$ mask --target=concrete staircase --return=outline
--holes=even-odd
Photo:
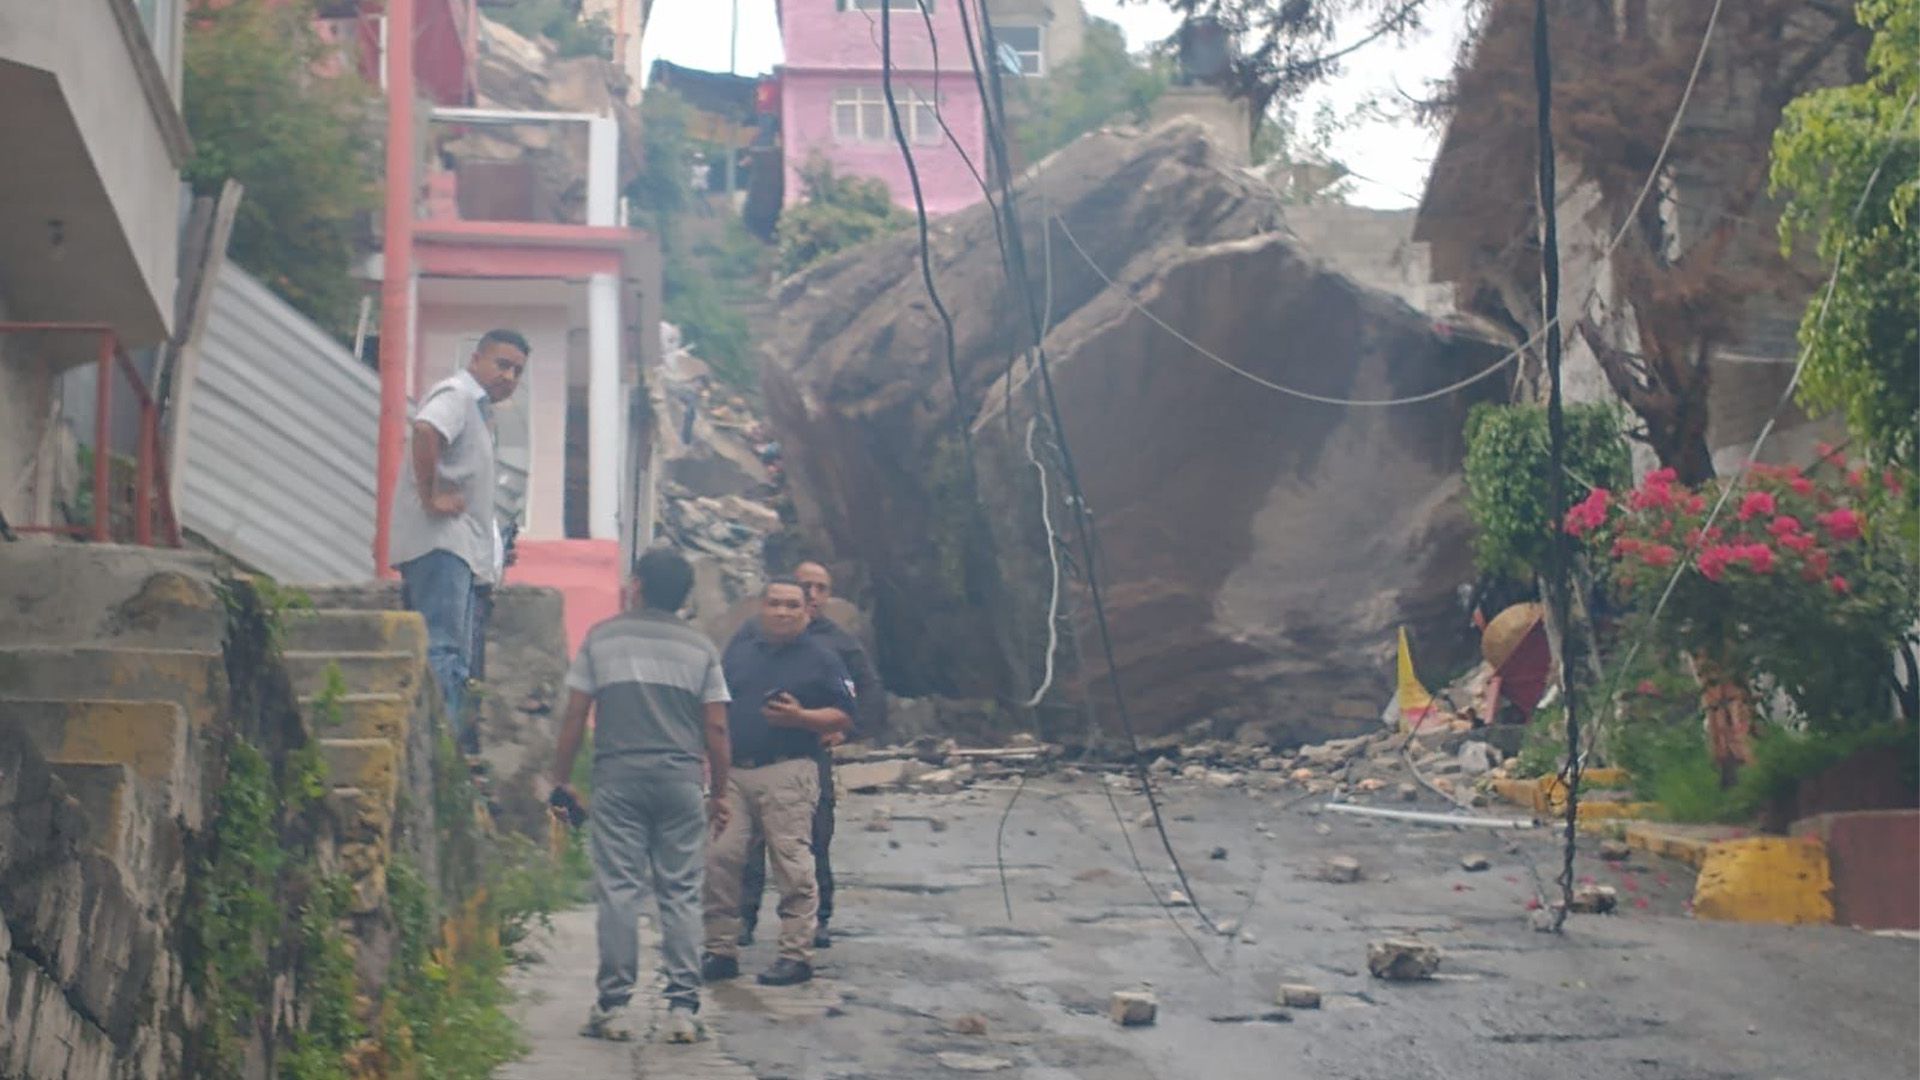
[[[353,878],[355,914],[377,911],[386,894],[386,877],[403,803],[401,792],[431,793],[432,723],[427,714],[438,694],[426,667],[426,629],[420,616],[413,612],[348,607],[289,612],[284,622],[284,661],[304,715],[326,763],[330,787],[328,797],[337,825],[338,863]],[[416,828],[399,828],[416,860],[431,859],[433,831],[423,820]],[[406,803],[430,815],[430,799],[415,798]]]
[[[228,700],[223,643],[226,615],[209,560],[187,553],[64,544],[12,544],[0,549],[0,804],[11,808],[0,831],[0,1009],[0,1076],[80,1078],[161,1075],[169,1044],[161,1010],[181,997],[183,974],[168,941],[185,883],[185,837],[206,821],[209,731]]]
[[[201,554],[98,545],[20,543],[0,545],[0,1008],[0,1076],[51,1080],[129,1080],[167,1075],[182,1053],[178,1025],[190,1023],[191,1001],[178,948],[190,844],[212,822],[226,734],[240,729],[230,673],[229,613],[214,562]],[[437,697],[425,665],[425,626],[413,612],[349,609],[284,612],[280,653],[231,676],[259,694],[277,695],[281,667],[328,769],[330,823],[319,856],[323,865],[351,878],[360,985],[379,988],[388,957],[387,872],[399,847],[436,883],[433,768]]]

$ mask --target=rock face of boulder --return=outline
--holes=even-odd
[[[1501,380],[1401,408],[1335,407],[1267,390],[1180,342],[1147,311],[1246,373],[1327,397],[1381,399],[1421,394],[1487,367],[1500,351],[1453,335],[1431,317],[1333,271],[1280,227],[1286,210],[1258,174],[1228,165],[1200,126],[1178,122],[1146,133],[1111,131],[1091,135],[1042,163],[1023,185],[1020,206],[1033,286],[1051,298],[1046,349],[1065,433],[1097,531],[1099,567],[1120,680],[1142,734],[1178,730],[1199,719],[1263,721],[1282,743],[1350,733],[1375,723],[1390,689],[1394,630],[1404,624],[1434,666],[1467,653],[1453,589],[1472,574],[1460,468],[1464,413],[1476,397],[1498,394]],[[1092,626],[1058,444],[1029,358],[1025,303],[1009,286],[985,207],[935,223],[934,274],[957,324],[959,392],[973,440],[980,511],[973,514],[940,329],[917,276],[913,238],[897,237],[821,265],[783,286],[781,349],[766,365],[768,407],[788,449],[796,507],[815,539],[867,569],[881,671],[895,692],[1022,701],[1042,679],[1051,588],[1040,480],[1066,575],[1057,676],[1040,721],[1064,737],[1086,712],[1106,716],[1105,664]]]

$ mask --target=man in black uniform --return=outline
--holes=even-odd
[[[764,834],[773,879],[780,894],[780,959],[757,980],[766,985],[791,985],[812,979],[812,944],[819,911],[811,839],[819,792],[817,755],[822,737],[843,733],[851,726],[854,703],[852,683],[840,659],[805,631],[809,620],[805,592],[791,577],[775,579],[763,589],[758,635],[733,641],[723,655],[723,668],[733,699],[728,715],[732,755],[726,827],[710,847],[704,899],[707,954],[702,974],[709,982],[735,977],[739,974],[740,890],[750,836]]]
[[[831,748],[850,737],[875,734],[885,726],[885,692],[860,641],[824,614],[824,607],[834,594],[831,572],[820,562],[809,561],[798,564],[793,575],[805,592],[810,618],[806,635],[826,645],[841,659],[853,681],[856,711],[854,727],[849,733],[823,736],[818,753],[820,800],[814,821],[812,842],[819,895],[818,925],[814,937],[814,948],[831,948],[832,941],[828,926],[833,914],[834,880],[829,850],[835,829],[835,798]],[[763,837],[753,836],[747,857],[742,892],[740,945],[752,944],[766,884],[766,861]],[[758,624],[750,619],[735,636],[736,641],[759,634]]]

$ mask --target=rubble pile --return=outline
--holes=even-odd
[[[661,463],[656,538],[667,541],[689,556],[696,569],[696,587],[689,606],[696,623],[720,641],[730,633],[738,604],[757,593],[769,562],[768,540],[781,532],[786,498],[779,446],[744,397],[727,391],[713,379],[708,366],[681,343],[678,329],[663,325],[662,361],[650,382],[652,405],[660,432],[658,446]]]

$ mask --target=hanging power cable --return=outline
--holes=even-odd
[[[919,252],[923,284],[943,327],[945,364],[954,398],[954,420],[964,451],[968,498],[977,502],[978,490],[971,433],[962,385],[957,366],[957,347],[955,323],[936,286],[932,270],[928,216],[920,177],[906,134],[893,85],[891,3],[882,3],[881,11],[882,88],[894,136],[904,158],[915,205]]]
[[[1573,902],[1580,776],[1578,703],[1567,675],[1573,636],[1570,629],[1570,538],[1559,524],[1565,516],[1566,495],[1565,466],[1566,437],[1562,381],[1562,336],[1559,325],[1560,276],[1557,219],[1557,187],[1552,126],[1552,77],[1547,0],[1534,0],[1533,59],[1536,99],[1537,192],[1541,234],[1542,323],[1545,330],[1545,363],[1548,380],[1548,517],[1551,533],[1546,572],[1546,591],[1550,615],[1561,629],[1562,644],[1555,659],[1555,678],[1563,699],[1569,762],[1566,785],[1566,818],[1562,872],[1558,880],[1563,901],[1554,914],[1553,929],[1560,929]]]
[[[1201,902],[1169,837],[1161,805],[1150,779],[1127,704],[1095,559],[1094,529],[1059,407],[1043,338],[1045,324],[1027,269],[1004,129],[1004,95],[997,66],[980,62],[981,48],[993,49],[992,15],[984,3],[978,4],[979,40],[975,38],[968,2],[956,0],[975,81],[981,96],[989,148],[989,166],[1000,188],[999,211],[1005,219],[1008,244],[1008,272],[1014,276],[1015,291],[1024,298],[1033,337],[1033,352],[1049,420],[1058,450],[1085,572],[1085,579],[1105,662],[1115,712],[1127,741],[1131,767],[1148,804],[1156,833],[1195,915],[1211,932],[1221,932]],[[1132,854],[1132,842],[1121,819],[1122,836]],[[1118,820],[1118,807],[1108,787],[1107,796]],[[1155,889],[1155,898],[1165,908],[1166,902]],[[1146,874],[1135,855],[1136,868]]]

